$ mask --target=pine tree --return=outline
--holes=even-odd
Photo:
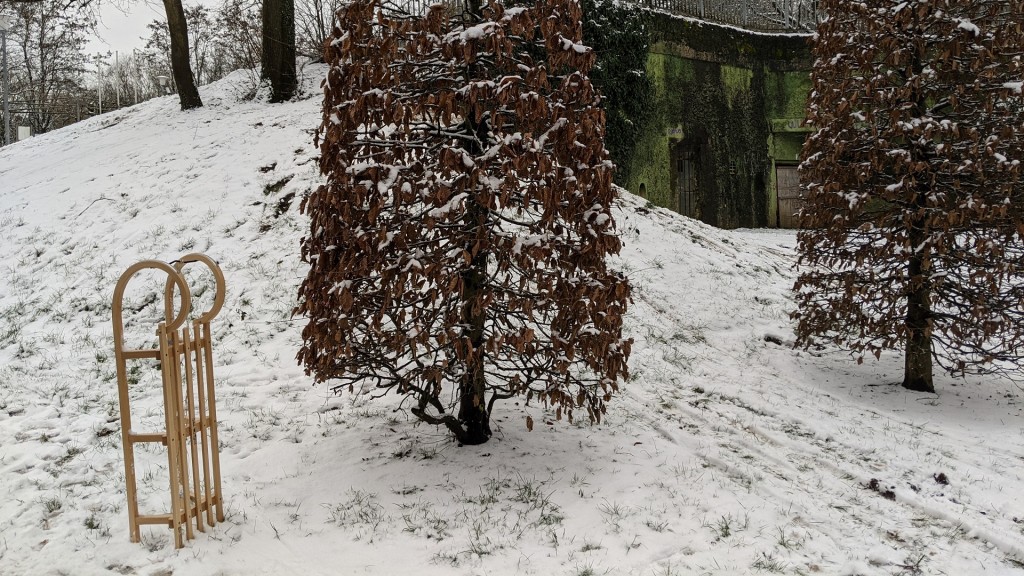
[[[813,90],[809,102],[809,121],[816,129],[804,145],[801,180],[807,194],[798,241],[800,275],[796,284],[798,342],[806,346],[820,337],[849,348],[859,357],[901,347],[905,349],[905,388],[933,392],[932,361],[951,372],[1014,370],[1021,364],[1024,341],[1024,253],[1020,164],[1023,158],[1024,110],[1020,90],[1024,64],[1024,0],[827,0],[822,4],[829,17],[820,25],[814,44]]]
[[[462,444],[480,444],[490,438],[490,415],[495,401],[516,396],[539,402],[572,419],[576,408],[598,422],[610,397],[626,374],[631,341],[622,339],[621,328],[631,289],[623,275],[607,270],[605,258],[621,249],[612,214],[612,166],[603,144],[604,116],[587,74],[595,59],[592,51],[581,44],[580,9],[575,1],[548,0],[529,7],[469,6],[467,18],[455,18],[437,4],[423,18],[391,11],[378,0],[356,0],[338,12],[338,31],[328,46],[323,123],[320,129],[321,168],[328,182],[302,202],[312,227],[302,244],[302,257],[311,264],[296,311],[309,317],[298,359],[316,380],[372,394],[398,393],[411,401],[410,412],[427,423],[446,426]]]

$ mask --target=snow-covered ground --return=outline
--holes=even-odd
[[[484,446],[458,448],[443,430],[416,423],[392,401],[370,401],[313,387],[294,362],[302,320],[289,318],[303,270],[296,251],[305,226],[297,201],[319,181],[311,131],[320,120],[316,70],[307,67],[307,95],[297,102],[275,105],[241,100],[242,74],[201,89],[206,108],[181,114],[173,97],[154,100],[0,149],[0,574],[276,575],[281,574],[553,575],[918,574],[975,575],[1024,574],[1024,396],[1006,381],[940,379],[938,396],[909,393],[896,386],[902,362],[897,354],[858,366],[840,352],[793,350],[790,320],[794,235],[780,230],[720,231],[655,207],[625,193],[617,215],[626,246],[615,265],[628,272],[636,291],[626,328],[635,341],[631,376],[600,426],[555,421],[536,407],[508,401],[496,409],[496,436]],[[172,260],[189,251],[204,251],[219,261],[228,278],[228,301],[214,325],[226,521],[175,551],[167,528],[144,527],[142,544],[129,544],[110,318],[113,286],[123,269],[141,258]],[[152,444],[139,447],[137,467],[144,513],[167,509],[166,456]],[[163,419],[156,366],[139,361],[132,371],[134,416],[141,429],[155,430]],[[130,341],[145,342],[161,312],[153,299],[163,280],[154,275],[131,284]],[[525,414],[542,424],[527,432]]]

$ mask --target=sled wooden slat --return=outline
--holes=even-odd
[[[136,518],[139,525],[164,525],[171,526],[171,516],[167,513],[162,515],[141,515]]]
[[[159,350],[123,350],[123,357],[126,359],[159,359]]]
[[[166,445],[167,439],[167,433],[129,433],[128,440],[134,443],[144,443],[159,442],[162,444]]]

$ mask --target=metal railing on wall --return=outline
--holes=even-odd
[[[716,23],[731,25],[750,30],[768,32],[813,32],[822,16],[817,0],[619,0],[624,2],[676,15],[691,17]],[[465,0],[396,0],[393,5],[410,14],[424,15],[430,6],[440,3],[448,7],[455,13],[461,13]]]
[[[622,0],[627,2],[677,15],[686,16],[717,23],[732,25],[749,30],[769,32],[813,32],[822,16],[817,0]]]

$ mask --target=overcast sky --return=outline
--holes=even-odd
[[[148,35],[146,25],[154,19],[166,19],[162,2],[150,0],[135,0],[129,4],[121,0],[102,0],[100,11],[100,22],[98,28],[99,37],[92,40],[86,49],[88,55],[117,51],[122,55],[131,54],[132,50],[143,48],[145,42],[142,38]]]

